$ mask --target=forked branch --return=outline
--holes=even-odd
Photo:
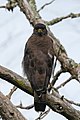
[[[47,96],[46,103],[53,111],[57,112],[65,117],[69,120],[79,120],[80,118],[80,112],[72,107],[69,103],[70,102],[68,102],[64,99],[62,99],[62,96],[61,98],[59,94],[54,88],[52,94],[48,93],[47,92],[46,98]],[[33,91],[28,80],[25,80],[24,78],[8,69],[1,66],[0,67],[0,78],[2,78],[2,79],[7,81],[11,83],[27,93],[31,95],[33,95]]]

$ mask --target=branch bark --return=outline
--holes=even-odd
[[[50,108],[54,111],[62,115],[68,119],[69,120],[80,120],[80,111],[77,110],[72,107],[64,98],[62,99],[58,93],[53,90],[53,91],[52,95],[48,94],[47,97],[47,103]]]
[[[33,93],[32,89],[30,85],[30,84],[27,79],[25,79],[19,75],[4,67],[3,68],[0,64],[0,79],[1,77],[4,81],[5,80],[10,83],[16,86],[27,93],[32,95]],[[27,86],[27,90],[26,88]]]
[[[0,114],[3,120],[26,120],[28,119],[24,118],[17,108],[12,104],[8,98],[9,97],[5,97],[0,91]]]
[[[55,91],[55,88],[52,93],[53,94],[47,93],[46,97],[47,96],[46,104],[54,111],[62,115],[68,119],[69,120],[80,120],[80,111],[77,110],[72,107],[69,102],[67,102],[64,98],[60,96],[58,92]],[[33,95],[33,91],[28,80],[25,80],[24,78],[8,69],[1,66],[0,67],[0,78],[1,78],[11,83],[19,88],[25,92],[31,95]]]
[[[48,25],[53,25],[59,22],[61,22],[61,21],[66,19],[69,18],[73,19],[74,18],[80,17],[80,13],[74,14],[75,13],[71,13],[65,16],[54,19],[53,19],[50,21],[46,21]]]

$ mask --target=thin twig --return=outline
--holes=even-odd
[[[49,25],[53,25],[59,22],[60,22],[65,19],[70,18],[75,18],[80,17],[80,13],[74,14],[76,13],[71,13],[66,16],[61,17],[59,18],[53,19],[50,21],[46,21],[46,24]]]
[[[80,103],[76,103],[73,101],[69,100],[65,98],[64,99],[71,104],[75,105],[79,107],[80,107]]]
[[[33,108],[34,106],[34,104],[30,105],[26,107],[23,107],[22,102],[19,103],[21,104],[16,106],[17,108],[26,109],[28,110]]]
[[[6,95],[10,100],[12,95],[17,89],[17,88],[18,87],[14,86],[13,87],[8,95]]]
[[[4,5],[0,6],[0,8],[4,8],[8,10],[9,12],[10,10],[13,11],[13,9],[19,4],[15,1],[17,0],[9,0],[11,1],[7,1],[9,2],[5,4],[7,5]]]
[[[50,86],[48,88],[49,93],[50,92],[56,82],[61,74],[62,73],[65,71],[62,69],[61,69],[58,71],[57,72],[54,77],[51,83],[50,82]]]
[[[0,6],[0,8],[6,8],[6,6]]]
[[[44,112],[41,112],[38,118],[34,120],[40,120],[44,118],[50,111],[50,108]]]
[[[58,89],[59,89],[64,86],[73,79],[73,76],[72,76],[64,82],[55,88]]]
[[[49,5],[55,1],[56,0],[53,0],[43,5],[37,12],[39,12],[43,9],[45,9],[43,8]]]
[[[80,84],[80,80],[79,79],[75,79],[79,82]]]
[[[54,85],[58,79],[61,74],[65,72],[65,70],[61,69],[58,71],[57,72],[54,77],[51,83],[52,85],[53,87]]]

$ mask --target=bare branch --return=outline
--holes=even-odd
[[[80,107],[80,103],[75,103],[74,101],[66,99],[67,98],[64,98],[65,100],[69,102],[69,103],[77,106]]]
[[[10,100],[12,95],[17,89],[17,88],[18,87],[14,86],[13,87],[8,95],[5,96],[8,97]]]
[[[0,8],[5,8],[5,6],[0,6]]]
[[[78,76],[78,80],[80,83],[80,63],[79,63],[77,68]]]
[[[65,71],[65,70],[61,68],[58,72],[57,70],[57,72],[53,78],[52,82],[51,83],[53,87],[54,85],[58,79],[61,74],[67,71]]]
[[[50,84],[48,88],[49,93],[50,92],[56,82],[61,74],[62,73],[67,72],[65,70],[61,68],[58,72],[57,70],[57,72],[53,78],[51,83]]]
[[[16,106],[17,108],[26,109],[28,110],[33,108],[34,106],[34,104],[30,105],[26,107],[25,108],[22,104],[22,102],[19,103],[21,104]]]
[[[0,6],[0,8],[4,8],[8,10],[9,12],[11,10],[12,12],[14,8],[18,5],[16,1],[17,0],[9,0],[7,4],[6,2],[6,5]]]
[[[37,12],[39,12],[43,9],[45,9],[43,8],[53,3],[55,0],[53,0],[43,5]]]
[[[53,25],[60,22],[65,19],[69,18],[73,18],[71,19],[75,18],[80,17],[80,13],[74,14],[76,13],[70,13],[69,15],[62,17],[54,19],[53,19],[50,21],[46,21],[46,24],[49,25]]]
[[[76,79],[80,84],[80,79],[78,79],[80,78]]]
[[[12,84],[16,86],[27,93],[29,92],[29,94],[33,95],[33,91],[30,84],[27,79],[25,79],[19,75],[14,72],[13,72],[10,70],[4,67],[0,66],[0,78],[2,78],[2,79],[7,81]]]
[[[23,116],[19,111],[20,110],[16,109],[16,107],[11,103],[9,99],[0,92],[0,114],[2,118],[2,120],[28,120],[24,117]]]
[[[32,24],[34,26],[34,24],[36,24],[37,22],[39,22],[40,19],[41,19],[41,16],[38,14],[38,12],[36,11],[36,4],[34,4],[35,1],[32,2],[29,0],[29,2],[27,0],[16,0],[19,6],[21,11],[25,14],[26,17],[29,20],[30,24]],[[30,3],[29,3],[30,2]]]
[[[44,112],[41,112],[38,118],[34,120],[40,120],[44,118],[46,116],[48,116],[46,115],[50,112],[50,108]]]
[[[54,111],[64,116],[69,120],[79,120],[80,118],[80,112],[72,107],[69,103],[70,102],[68,102],[63,99],[62,100],[58,92],[54,89],[52,94],[48,93],[46,95],[46,104]],[[31,95],[33,95],[33,91],[28,80],[26,80],[22,77],[8,69],[1,66],[0,67],[0,78],[1,78],[11,83],[27,93]]]
[[[72,76],[60,85],[57,87],[55,88],[58,89],[59,89],[64,86],[74,78]]]
[[[53,110],[56,111],[64,116],[65,115],[65,112],[64,111],[66,111],[67,112],[66,116],[65,116],[68,120],[79,120],[80,118],[77,118],[78,115],[76,116],[74,115],[76,111],[74,110],[74,113],[73,113],[73,110],[71,111],[70,105],[69,102],[66,101],[65,99],[62,99],[62,97],[61,98],[57,91],[54,90],[52,94],[53,94],[53,96],[48,96],[48,103],[51,98],[52,101],[51,102],[52,104],[51,106],[48,107],[53,108],[51,106],[54,106]],[[71,116],[68,116],[68,113],[70,112]],[[60,99],[58,99],[59,97]],[[65,106],[64,108],[63,106]],[[67,110],[66,108],[68,108]],[[51,97],[49,98],[49,97]],[[73,108],[72,108],[73,109]],[[78,111],[79,112],[79,111]]]

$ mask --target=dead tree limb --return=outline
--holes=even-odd
[[[58,92],[55,91],[55,88],[52,93],[53,94],[47,93],[47,97],[46,104],[54,111],[62,115],[68,119],[69,120],[80,120],[80,111],[77,110],[72,107],[69,102],[64,99],[64,98],[60,96]],[[33,95],[33,91],[28,80],[25,80],[24,78],[8,69],[1,66],[0,67],[0,78],[2,78],[4,80],[9,81],[7,82],[11,83],[19,88],[25,92],[31,95]]]
[[[4,96],[0,91],[0,114],[3,120],[27,120],[27,119],[23,117],[23,116],[16,107],[12,104],[8,98],[9,97]]]
[[[6,95],[10,100],[12,95],[17,89],[17,88],[18,87],[14,86],[13,87],[9,93],[10,94]]]
[[[68,19],[66,18],[71,18],[71,19],[80,17],[80,13],[74,14],[76,13],[71,13],[65,16],[54,19],[50,21],[47,21],[48,26],[49,25],[53,25],[62,21],[63,20]]]
[[[44,4],[37,12],[39,12],[45,8],[47,6],[53,3],[55,0],[53,0],[49,2]]]

